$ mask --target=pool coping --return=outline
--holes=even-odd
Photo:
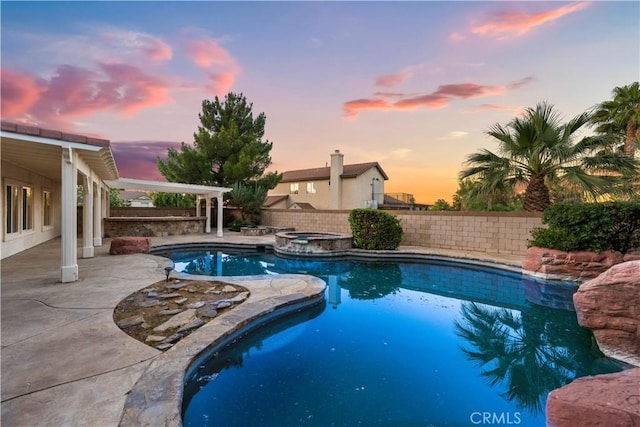
[[[313,276],[293,274],[248,276],[229,276],[221,277],[193,275],[173,272],[172,276],[179,278],[222,282],[247,288],[250,293],[249,297],[238,306],[211,320],[152,361],[127,395],[119,426],[154,426],[161,425],[182,426],[182,402],[185,378],[214,352],[269,321],[321,304],[325,301],[325,281]]]
[[[314,276],[297,274],[241,276],[202,276],[173,272],[172,276],[179,278],[222,282],[246,287],[250,293],[249,297],[237,307],[211,320],[152,361],[128,393],[120,420],[119,426],[152,426],[161,425],[182,426],[182,404],[185,379],[215,351],[268,322],[325,302],[326,282]],[[352,249],[331,257],[324,256],[320,259],[334,259],[345,258],[369,261],[389,260],[400,261],[428,261],[453,262],[521,273],[520,263],[462,254],[458,257],[405,249],[401,251],[377,251]],[[273,245],[268,243],[186,242],[152,246],[151,255],[164,251],[191,249],[200,250],[213,249],[273,251]]]
[[[213,249],[234,249],[239,250],[246,249],[261,250],[267,252],[273,252],[284,258],[319,259],[323,260],[336,259],[350,259],[368,261],[391,260],[396,261],[429,261],[452,262],[498,269],[518,273],[524,273],[521,267],[521,259],[513,260],[502,258],[498,255],[494,257],[488,254],[462,253],[453,256],[449,254],[440,254],[435,251],[429,251],[428,249],[414,250],[406,248],[402,250],[367,250],[353,248],[349,250],[342,250],[332,254],[326,253],[300,256],[285,252],[276,251],[273,244],[265,243],[260,244],[254,243],[199,242],[195,243],[177,243],[158,245],[151,247],[151,253],[156,254],[163,251],[182,250],[188,248],[200,250]]]

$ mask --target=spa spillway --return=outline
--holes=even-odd
[[[351,234],[345,234],[322,232],[281,232],[275,234],[275,241],[274,250],[277,254],[316,257],[324,257],[339,256],[344,254],[352,248],[353,238]]]

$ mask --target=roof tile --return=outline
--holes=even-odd
[[[330,167],[324,167],[320,168],[316,168],[300,170],[288,171],[284,172],[281,182],[307,181],[316,180],[330,179]],[[342,178],[354,178],[374,167],[378,169],[385,179],[388,179],[388,177],[381,167],[378,162],[370,162],[366,163],[344,165],[343,169]]]
[[[286,195],[270,195],[272,196],[267,196],[263,205],[263,206],[268,207],[270,207],[276,204],[281,201],[285,200],[290,196]]]
[[[36,126],[26,125],[5,121],[1,121],[1,130],[25,135],[40,136],[40,137],[85,144],[103,147],[110,147],[110,141],[105,139],[89,137],[83,135],[72,133],[67,133],[54,130],[41,128]]]
[[[16,132],[17,128],[17,124],[15,123],[8,122],[2,121],[1,123],[0,121],[1,130],[5,131]]]
[[[40,135],[40,128],[33,126],[22,125],[18,124],[17,127],[16,132],[19,133],[29,135],[34,135],[36,136]]]
[[[59,131],[52,130],[46,129],[41,129],[40,136],[47,138],[56,139],[62,139],[63,134]]]

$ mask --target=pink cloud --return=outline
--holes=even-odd
[[[347,102],[343,104],[344,114],[346,118],[356,118],[360,110],[370,109],[401,110],[409,110],[422,107],[426,107],[434,109],[446,107],[451,100],[456,98],[467,99],[502,94],[509,90],[513,90],[518,89],[526,85],[535,80],[532,76],[528,76],[516,82],[503,86],[497,86],[485,85],[474,83],[461,83],[440,85],[436,91],[418,96],[410,96],[400,93],[376,92],[376,96],[387,98],[403,98],[392,104],[383,99],[360,99]]]
[[[564,16],[584,9],[590,5],[590,2],[577,2],[571,4],[562,6],[548,11],[536,13],[518,12],[499,12],[494,14],[491,20],[483,24],[472,27],[471,32],[475,34],[482,35],[491,36],[499,38],[505,38],[509,36],[520,36],[527,33],[533,28],[556,20]]]
[[[101,48],[107,50],[108,56],[98,59],[104,62],[125,62],[125,57],[135,57],[139,58],[141,54],[146,59],[153,62],[159,62],[171,60],[173,56],[172,47],[159,38],[149,34],[117,28],[106,28],[99,35]]]
[[[169,89],[169,84],[160,78],[145,74],[141,69],[133,66],[122,64],[103,64],[101,67],[108,77],[106,81],[98,83],[99,90],[105,102],[103,108],[114,108],[119,111],[128,116],[134,115],[138,110],[171,102],[171,99],[168,93]]]
[[[456,32],[454,32],[449,35],[449,39],[453,41],[461,41],[465,39],[466,38],[463,34]]]
[[[378,91],[373,94],[377,97],[394,98],[398,98],[407,96],[407,94],[399,92],[386,92]]]
[[[397,73],[380,76],[376,78],[375,82],[375,86],[389,87],[393,87],[398,85],[402,83],[412,76],[412,69],[406,69]]]
[[[185,53],[198,67],[208,69],[215,67],[223,71],[216,71],[209,74],[209,83],[205,86],[205,90],[217,95],[224,95],[231,89],[240,70],[234,57],[214,39],[193,39],[185,42]]]
[[[394,105],[395,108],[406,110],[407,109],[414,109],[420,107],[428,107],[436,109],[445,107],[448,103],[448,97],[444,95],[432,94],[425,95],[409,98],[396,102]]]
[[[527,77],[513,83],[507,85],[508,90],[518,89],[535,81],[535,77],[531,76],[527,76]]]
[[[170,61],[173,56],[172,47],[160,38],[150,34],[112,27],[91,28],[91,34],[83,34],[62,38],[52,35],[42,39],[36,53],[43,59],[50,59],[46,68],[53,71],[44,78],[35,73],[8,69],[1,69],[1,105],[3,118],[21,122],[73,132],[75,119],[98,113],[116,113],[131,117],[144,109],[173,102],[171,93],[177,91],[196,91],[210,90],[217,94],[223,94],[229,91],[239,72],[235,59],[214,41],[202,37],[193,43],[191,52],[201,65],[209,64],[219,69],[211,69],[199,79],[186,81],[176,76],[169,77],[153,71],[159,62]],[[66,64],[50,63],[61,57],[68,58]]]
[[[147,75],[139,68],[123,64],[99,64],[101,72],[65,65],[59,67],[55,76],[49,81],[48,88],[35,108],[43,113],[54,114],[71,117],[86,116],[98,111],[112,109],[120,112],[129,117],[141,109],[169,102],[168,91],[168,84],[159,78]]]
[[[505,91],[505,87],[501,86],[493,86],[481,85],[473,83],[463,83],[459,84],[451,84],[439,86],[437,91],[433,93],[436,95],[451,97],[457,97],[465,99],[474,97],[491,95],[503,93]]]
[[[439,108],[445,107],[452,98],[459,98],[466,99],[476,97],[493,95],[503,93],[506,87],[498,86],[493,86],[481,85],[473,83],[461,83],[459,84],[449,84],[439,86],[435,92],[398,101],[393,105],[397,108],[402,109],[412,109],[420,107]]]
[[[43,88],[36,78],[7,68],[2,68],[0,71],[0,91],[2,95],[0,98],[2,113],[3,117],[8,117],[21,115],[27,111],[36,103],[39,98]]]
[[[202,68],[208,68],[213,65],[217,65],[230,68],[236,71],[237,67],[235,59],[231,56],[227,50],[220,46],[218,42],[212,39],[198,39],[187,41],[185,49],[186,55],[198,66]]]
[[[177,142],[163,141],[130,141],[126,142],[113,142],[111,146],[120,176],[128,178],[166,181],[157,168],[157,158],[159,157],[166,160],[167,154],[169,148],[179,149],[181,144]]]
[[[169,45],[159,40],[154,40],[151,44],[142,49],[147,53],[148,58],[155,61],[166,61],[171,59],[173,54],[172,49]]]
[[[223,72],[219,73],[214,73],[210,74],[211,83],[207,86],[207,90],[211,91],[214,95],[221,96],[226,95],[232,87],[235,80],[235,75],[230,72]]]
[[[391,104],[385,100],[377,99],[358,99],[356,100],[350,101],[343,103],[343,108],[345,117],[350,118],[355,118],[358,114],[360,110],[371,109],[391,109]]]
[[[84,68],[67,65],[61,65],[56,71],[56,73],[47,84],[47,90],[43,93],[41,98],[34,108],[32,112],[35,116],[69,116],[74,117],[87,115],[94,111],[102,108],[102,103],[97,97],[98,90],[93,83],[98,78],[97,73]]]
[[[171,99],[168,94],[169,84],[163,79],[145,74],[140,68],[122,64],[99,64],[96,71],[85,68],[66,65],[58,66],[54,76],[48,80],[38,79],[31,75],[12,72],[7,73],[3,72],[3,93],[2,99],[3,117],[19,120],[29,117],[30,121],[40,125],[53,127],[62,130],[70,130],[69,120],[104,111],[117,111],[129,117],[141,109],[168,103]]]

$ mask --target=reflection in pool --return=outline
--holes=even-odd
[[[183,425],[292,426],[305,425],[334,426],[421,426],[474,425],[479,413],[491,413],[495,420],[523,426],[545,425],[544,408],[547,393],[577,377],[620,370],[621,366],[600,354],[590,332],[579,327],[574,312],[528,303],[522,279],[518,274],[448,263],[417,263],[291,260],[266,254],[240,256],[214,253],[170,254],[178,270],[199,274],[228,275],[303,273],[316,275],[327,281],[327,308],[321,307],[266,326],[216,354],[187,378],[183,403]]]

